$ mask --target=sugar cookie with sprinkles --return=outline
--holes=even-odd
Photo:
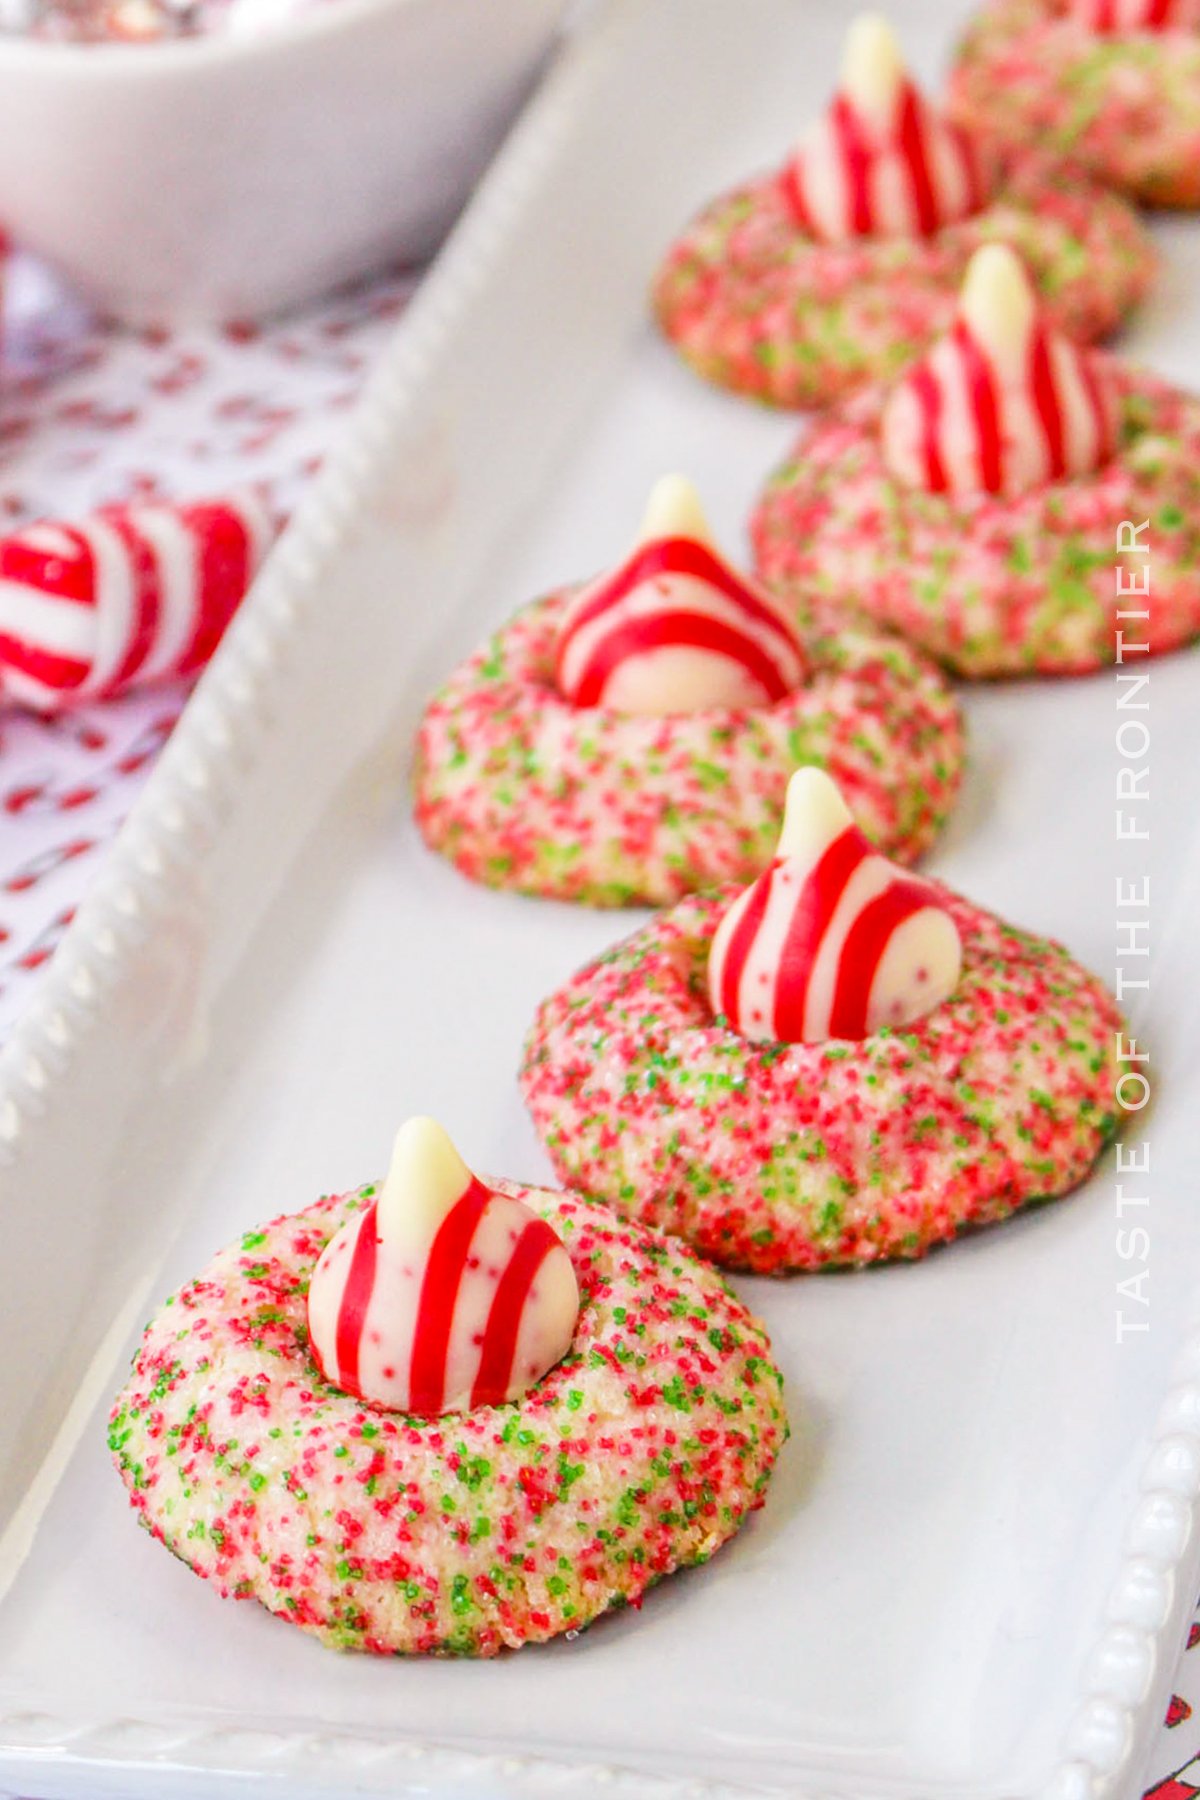
[[[1033,1201],[1061,1196],[1081,1183],[1116,1130],[1118,1009],[1105,988],[1058,945],[1013,928],[935,882],[914,879],[872,850],[828,776],[809,768],[793,777],[778,855],[751,887],[689,897],[589,964],[539,1008],[526,1044],[520,1082],[536,1128],[561,1177],[648,1225],[678,1235],[720,1265],[770,1275],[915,1257],[966,1229],[1005,1219]]]
[[[1152,246],[1133,209],[1122,198],[1026,147],[1003,155],[974,131],[945,117],[914,87],[884,19],[864,14],[850,28],[840,84],[827,112],[809,128],[781,170],[744,183],[705,207],[668,254],[654,283],[653,302],[661,327],[690,364],[707,379],[772,404],[788,407],[825,407],[866,382],[889,379],[947,327],[969,257],[984,242],[1009,241],[1025,258],[1056,324],[1081,341],[1109,334],[1147,289],[1156,265]]]
[[[520,612],[452,676],[426,710],[417,741],[414,813],[425,839],[465,874],[488,885],[601,906],[668,902],[691,890],[753,875],[768,861],[777,835],[788,776],[800,763],[820,763],[850,792],[865,829],[894,855],[910,862],[929,846],[952,806],[961,776],[964,740],[958,706],[942,676],[907,644],[818,608],[786,607],[720,557],[689,483],[667,476],[654,490],[638,544],[615,572],[541,600]]]
[[[990,245],[973,258],[952,329],[891,388],[864,391],[820,423],[770,479],[750,523],[758,573],[775,591],[804,607],[816,596],[842,612],[899,631],[958,675],[969,678],[1083,674],[1124,659],[1172,651],[1200,636],[1200,400],[1103,352],[1076,347],[1052,329],[1014,252]]]
[[[254,1600],[331,1647],[375,1654],[489,1655],[580,1629],[614,1606],[637,1605],[663,1575],[706,1560],[760,1508],[788,1425],[766,1334],[716,1275],[682,1247],[574,1196],[473,1177],[436,1123],[416,1118],[401,1129],[386,1182],[329,1198],[249,1232],[170,1298],[148,1328],[109,1421],[109,1444],[141,1524],[223,1596]]]
[[[948,110],[962,126],[1003,147],[1031,141],[1146,206],[1200,207],[1200,6],[1189,0],[998,0],[976,14],[963,40],[948,91]]]

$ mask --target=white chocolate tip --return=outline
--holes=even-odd
[[[979,345],[999,357],[1023,352],[1037,307],[1036,296],[1023,262],[1011,247],[1002,243],[989,243],[975,251],[968,265],[960,294],[959,311]]]
[[[380,1236],[421,1235],[436,1228],[473,1179],[445,1130],[432,1118],[416,1115],[401,1127],[395,1139],[389,1170],[379,1196],[377,1217]]]
[[[789,780],[777,855],[784,858],[798,857],[815,861],[829,844],[855,822],[836,784],[824,770],[814,766],[805,766],[796,770]]]
[[[906,77],[906,68],[896,37],[886,17],[880,13],[871,12],[858,15],[851,23],[845,41],[841,74],[841,89],[862,113],[881,118],[889,116],[896,96]]]
[[[712,534],[698,494],[690,480],[679,474],[667,474],[660,478],[652,489],[642,521],[639,542],[643,544],[666,538],[681,537],[695,540],[712,547]]]

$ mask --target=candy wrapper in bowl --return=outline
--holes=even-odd
[[[252,318],[287,308],[393,260],[421,260],[433,250],[481,172],[549,52],[566,0],[322,0],[293,13],[277,11],[257,29],[224,28],[188,37],[149,42],[59,42],[20,33],[0,34],[0,221],[13,239],[50,260],[101,310],[134,324]]]

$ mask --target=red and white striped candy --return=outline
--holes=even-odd
[[[1194,30],[1200,27],[1200,0],[1068,0],[1067,15],[1099,36],[1141,32],[1151,33],[1173,30]]]
[[[555,1231],[520,1201],[487,1188],[468,1171],[445,1132],[430,1118],[413,1118],[398,1133],[388,1176],[375,1202],[345,1224],[326,1246],[313,1271],[308,1298],[308,1321],[313,1354],[326,1380],[357,1398],[391,1410],[430,1416],[504,1402],[525,1392],[562,1358],[571,1345],[579,1309],[578,1288],[570,1259]]]
[[[898,1028],[930,1012],[955,990],[961,971],[961,945],[956,926],[933,890],[876,852],[855,824],[834,782],[820,769],[806,766],[791,777],[780,845],[771,866],[732,904],[714,935],[707,966],[711,1007],[747,1039],[793,1042],[861,1039],[885,1027]]]
[[[805,132],[783,172],[783,188],[803,228],[818,240],[834,243],[865,238],[926,237],[980,210],[987,198],[987,182],[971,135],[933,110],[908,76],[892,31],[880,14],[864,14],[853,21],[848,34],[839,88],[826,113]]]
[[[1116,446],[1116,403],[1110,380],[1094,354],[1048,327],[1025,269],[1011,248],[996,243],[979,248],[969,264],[953,329],[907,371],[887,399],[881,422],[881,439],[886,464],[900,483],[934,492],[1014,495],[1049,482],[1086,474],[1110,459]]]
[[[759,708],[774,705],[801,685],[808,670],[803,650],[779,603],[734,571],[714,549],[695,491],[682,477],[668,476],[653,490],[637,548],[616,572],[582,589],[567,612],[557,641],[556,678],[560,693],[574,705],[651,716],[715,708]]]
[[[55,522],[36,523],[0,541],[0,694],[45,712],[191,672],[207,662],[243,596],[276,530],[267,508],[255,495],[248,494],[215,502],[180,505],[134,504],[101,510],[78,525]]]

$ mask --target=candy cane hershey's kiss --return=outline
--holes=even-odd
[[[1174,30],[1185,31],[1200,28],[1200,0],[1067,0],[1066,16],[1098,35],[1116,35],[1130,33],[1160,33]]]
[[[1091,473],[1112,458],[1116,447],[1116,399],[1105,366],[1095,355],[1048,326],[1027,273],[1017,254],[1005,244],[989,244],[977,250],[968,266],[953,329],[907,371],[887,398],[880,425],[883,455],[890,472],[902,484],[936,493],[1015,495],[1050,482]]]
[[[277,525],[263,499],[249,491],[218,500],[183,504],[139,503],[102,509],[78,524],[39,521],[0,541],[0,696],[48,713],[141,685],[190,674],[209,660],[275,536]]]
[[[490,1189],[470,1173],[444,1130],[430,1118],[410,1118],[396,1138],[391,1167],[379,1195],[367,1209],[347,1222],[326,1245],[313,1271],[307,1305],[312,1352],[326,1379],[335,1387],[385,1409],[429,1416],[501,1404],[526,1392],[565,1355],[571,1344],[579,1311],[579,1291],[569,1256],[556,1232],[518,1199]]]
[[[806,766],[791,776],[778,852],[770,867],[734,901],[715,931],[707,963],[711,1009],[746,1038],[800,1043],[864,1038],[884,1027],[899,1028],[929,1013],[955,991],[962,970],[962,945],[956,925],[932,887],[906,873],[877,852],[856,825],[834,781],[821,769]]]
[[[892,30],[882,14],[858,15],[847,33],[840,85],[826,112],[805,131],[783,173],[784,191],[800,223],[816,240],[831,243],[867,238],[926,238],[981,209],[989,197],[978,151],[967,131],[943,118],[923,97],[908,74]]]
[[[557,644],[555,679],[561,695],[576,707],[594,706],[629,714],[658,715],[774,705],[798,688],[807,676],[806,656],[782,608],[767,592],[732,568],[717,550],[694,488],[680,475],[662,477],[652,492],[636,547],[615,572],[580,589],[564,618]]]

